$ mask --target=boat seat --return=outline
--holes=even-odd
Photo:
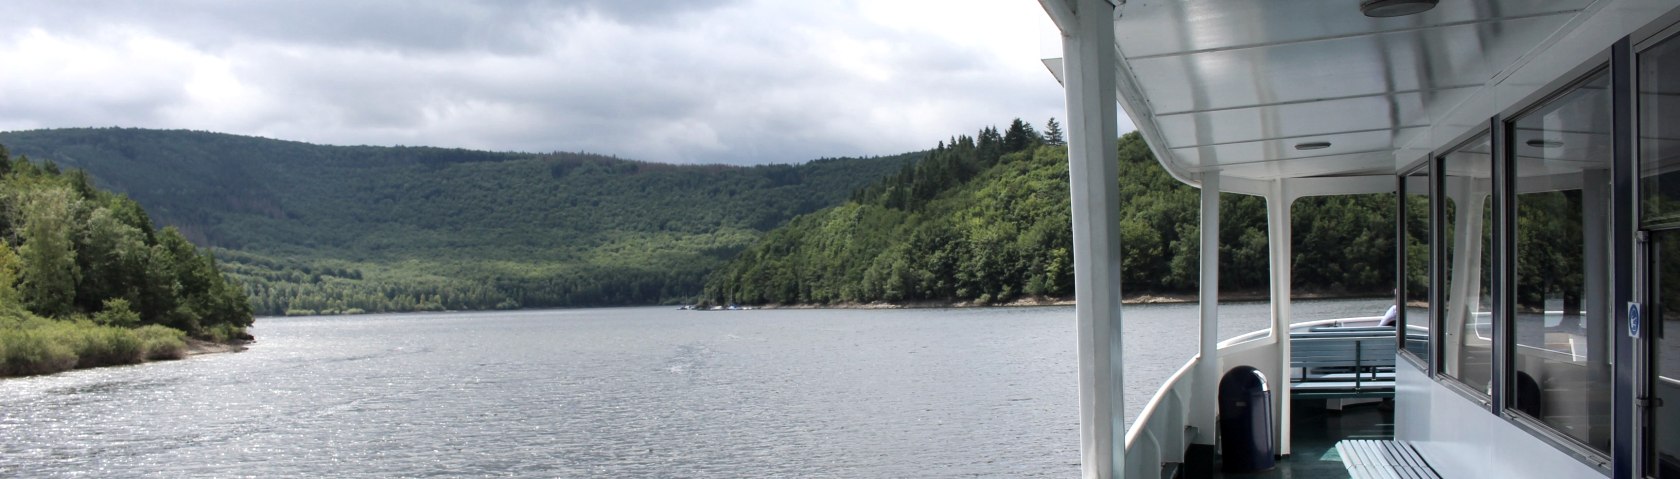
[[[1417,452],[1413,447],[1402,441],[1378,440],[1344,440],[1338,442],[1335,447],[1345,467],[1352,478],[1395,478],[1418,479],[1439,479],[1440,477]]]
[[[1395,329],[1386,327],[1319,327],[1303,332],[1291,333],[1291,368],[1295,371],[1290,377],[1292,396],[1320,398],[1393,398],[1395,381],[1396,347]]]

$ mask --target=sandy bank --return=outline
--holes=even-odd
[[[191,338],[187,338],[187,356],[195,356],[205,354],[223,353],[232,352],[238,352],[246,350],[248,341],[239,341],[228,343],[220,343]]]

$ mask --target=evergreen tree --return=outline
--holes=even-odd
[[[1043,140],[1030,124],[1016,118],[1004,133],[1003,138],[1005,153],[1023,151]]]
[[[1046,123],[1046,129],[1043,135],[1043,142],[1048,145],[1055,146],[1065,146],[1065,141],[1064,134],[1059,123],[1052,116]]]

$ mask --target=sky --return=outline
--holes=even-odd
[[[667,163],[791,163],[826,157],[885,155],[930,148],[943,139],[1021,118],[1041,128],[1047,118],[1065,116],[1062,90],[1039,59],[1056,49],[1054,27],[1033,0],[732,0],[420,1],[360,0],[212,1],[0,1],[0,117],[0,130],[108,126],[203,130],[338,145],[417,145],[525,152],[580,151]]]

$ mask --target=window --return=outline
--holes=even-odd
[[[1402,288],[1402,305],[1398,328],[1404,338],[1403,349],[1421,360],[1429,359],[1429,329],[1431,324],[1432,310],[1429,300],[1430,285],[1431,237],[1430,211],[1432,206],[1430,195],[1430,167],[1427,163],[1417,168],[1403,177],[1401,196],[1403,216],[1404,284]]]
[[[1507,407],[1538,420],[1557,431],[1599,451],[1609,451],[1611,427],[1610,311],[1608,305],[1608,218],[1611,147],[1611,99],[1608,74],[1601,71],[1512,122],[1510,144],[1515,193],[1514,311],[1509,315],[1513,348]]]
[[[1441,350],[1440,373],[1456,379],[1478,392],[1491,395],[1493,363],[1491,276],[1493,271],[1492,258],[1492,143],[1490,134],[1482,134],[1446,154],[1442,159],[1443,181],[1441,191],[1443,207],[1442,279]]]
[[[1680,60],[1680,41],[1669,39],[1642,53],[1639,68],[1639,108],[1641,175],[1641,224],[1648,228],[1664,228],[1680,226],[1680,132],[1676,132],[1680,115]]]

